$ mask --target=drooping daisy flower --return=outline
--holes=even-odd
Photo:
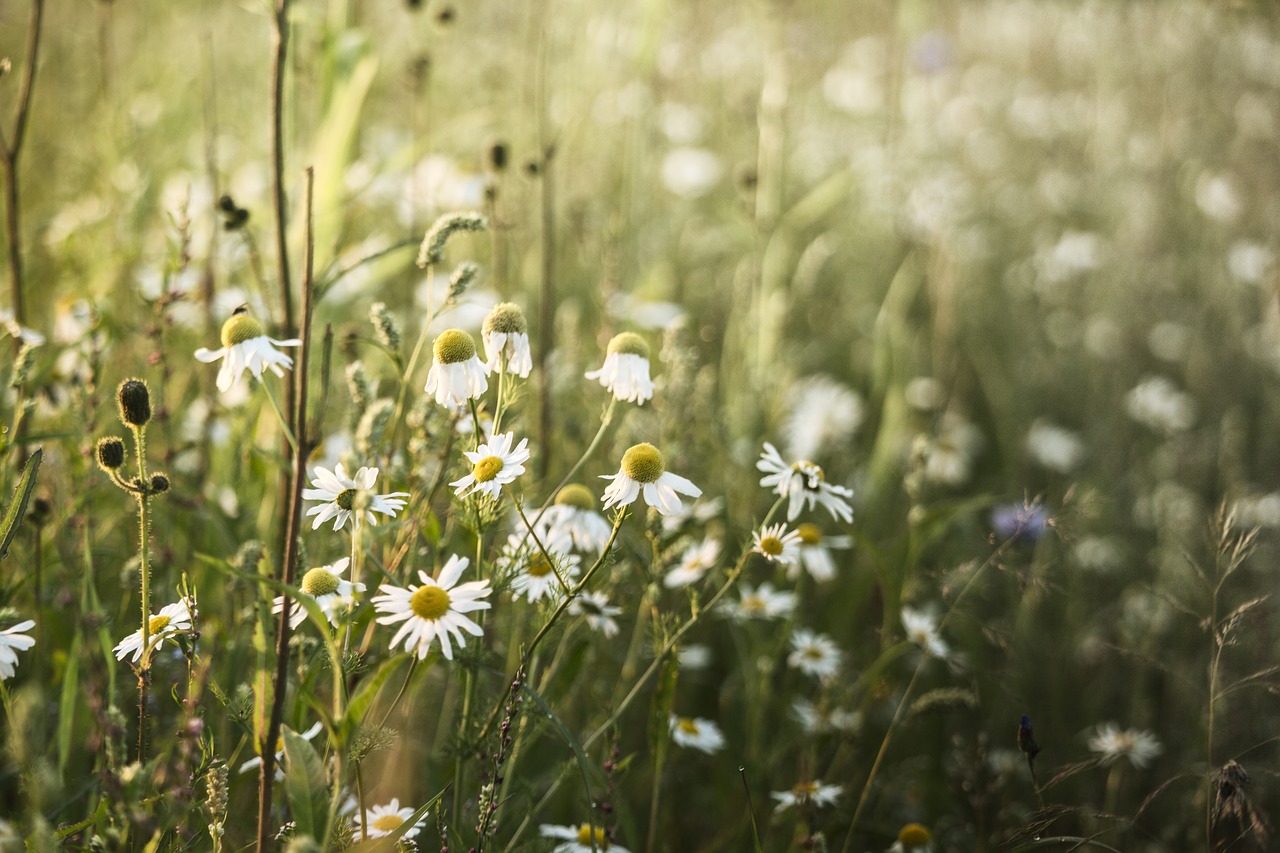
[[[827,483],[823,469],[814,463],[804,460],[788,465],[772,444],[765,442],[761,457],[757,462],[757,469],[767,474],[760,481],[760,485],[773,490],[775,494],[789,498],[787,520],[791,521],[798,517],[803,508],[811,508],[816,504],[822,505],[835,517],[847,523],[852,521],[853,511],[847,500],[854,494],[848,488]]]
[[[701,718],[679,717],[673,714],[669,718],[671,738],[677,745],[692,748],[710,754],[722,749],[726,741],[720,729],[713,721]]]
[[[1163,746],[1151,731],[1132,729],[1122,730],[1115,723],[1109,722],[1098,726],[1089,741],[1089,749],[1099,755],[1103,765],[1110,765],[1122,758],[1127,758],[1135,768],[1144,768],[1163,752]]]
[[[645,340],[638,334],[631,332],[623,332],[613,337],[607,346],[606,357],[600,369],[586,372],[585,378],[599,381],[619,401],[635,402],[640,405],[653,396],[654,387],[650,377],[650,349]]]
[[[6,680],[14,676],[18,662],[16,651],[26,651],[35,645],[35,639],[23,634],[36,626],[34,620],[27,620],[16,624],[0,632],[0,680]]]
[[[277,740],[275,752],[275,775],[276,781],[281,781],[284,777],[282,766],[284,758],[284,736],[282,732]],[[242,774],[259,767],[262,763],[262,756],[255,756],[242,764],[238,769],[238,773]],[[300,736],[308,743],[323,730],[323,723],[317,722]]]
[[[553,849],[553,853],[600,853],[605,850],[611,853],[630,853],[627,849],[610,840],[609,834],[602,826],[585,824],[576,827],[542,824],[539,832],[544,837],[565,840]]]
[[[559,490],[552,506],[548,507],[536,525],[539,537],[545,542],[551,539],[567,537],[579,551],[599,554],[607,544],[612,531],[610,523],[595,509],[596,499],[593,493],[584,485],[572,483]]]
[[[277,346],[300,347],[300,339],[277,340],[267,336],[263,326],[248,313],[247,307],[241,305],[222,326],[221,335],[222,349],[212,350],[201,347],[194,354],[198,361],[208,363],[223,360],[215,383],[220,392],[227,392],[246,369],[251,371],[255,379],[261,380],[264,369],[269,369],[279,377],[284,377],[284,369],[292,367],[292,358],[276,350]]]
[[[148,646],[146,652],[149,658],[164,642],[192,629],[192,614],[186,599],[162,607],[159,613],[149,617],[148,626]],[[141,628],[126,637],[113,649],[118,660],[122,660],[132,653],[131,661],[137,663],[144,654]]]
[[[931,438],[925,437],[923,447],[923,474],[929,481],[948,486],[962,485],[971,476],[973,465],[983,448],[985,441],[980,429],[955,412],[947,412],[942,416],[937,435]]]
[[[503,486],[512,482],[525,471],[524,464],[530,457],[526,438],[522,438],[519,444],[513,447],[514,432],[493,436],[488,442],[480,444],[475,451],[464,452],[464,456],[473,464],[472,472],[449,484],[456,487],[456,494],[461,497],[477,492],[488,495],[496,501],[499,497]]]
[[[358,595],[367,589],[363,583],[353,583],[339,577],[347,568],[350,562],[350,558],[342,558],[331,564],[311,569],[305,573],[299,586],[302,593],[312,597],[331,625],[337,626],[339,615],[353,608]],[[295,629],[307,618],[307,610],[295,601],[291,606],[290,619],[291,627]],[[284,597],[277,597],[274,601],[272,613],[278,614],[282,612]]]
[[[811,735],[818,735],[839,732],[845,733],[854,731],[861,725],[862,717],[860,713],[836,707],[819,706],[803,697],[792,702],[791,710],[805,732]]]
[[[936,616],[904,606],[901,612],[902,624],[908,640],[921,647],[927,654],[945,660],[950,656],[950,649],[940,636]]]
[[[786,437],[786,448],[793,457],[812,458],[828,447],[846,446],[865,415],[861,397],[854,391],[832,377],[820,374],[806,378],[795,384],[787,395],[788,414],[783,430]]]
[[[567,608],[570,615],[583,615],[589,626],[594,630],[600,631],[606,637],[611,637],[617,634],[620,629],[615,617],[621,613],[621,608],[610,604],[607,596],[600,592],[584,592],[576,597]]]
[[[721,546],[718,540],[708,537],[699,544],[692,546],[686,550],[679,565],[664,576],[663,583],[667,588],[674,589],[688,586],[698,582],[705,576],[706,572],[714,566],[719,557]]]
[[[830,678],[838,672],[842,661],[842,653],[832,639],[826,635],[803,629],[796,629],[790,640],[792,650],[787,659],[788,665],[805,673],[821,679]]]
[[[888,849],[886,853],[932,853],[933,849],[932,842],[932,836],[928,829],[919,823],[908,823],[900,829],[896,842]]]
[[[306,516],[317,515],[313,525],[313,531],[330,519],[335,519],[334,530],[341,530],[350,519],[357,527],[362,518],[372,525],[376,525],[375,511],[393,517],[405,506],[409,493],[397,492],[379,495],[372,491],[379,472],[378,468],[360,467],[353,478],[348,476],[341,462],[337,464],[333,471],[317,466],[314,470],[312,485],[317,488],[303,490],[302,498],[324,502],[307,510]]]
[[[385,615],[377,617],[377,623],[385,625],[402,623],[389,643],[392,650],[403,641],[405,651],[415,654],[420,659],[425,659],[433,640],[439,638],[444,658],[453,660],[450,634],[460,647],[465,645],[463,631],[474,636],[482,636],[482,628],[464,614],[491,608],[491,603],[481,600],[491,593],[488,580],[457,583],[470,560],[454,556],[449,558],[436,580],[423,571],[417,572],[423,584],[405,589],[386,584],[379,586],[380,594],[371,599],[376,611]]]
[[[386,804],[373,806],[367,809],[368,827],[367,831],[362,831],[362,818],[359,808],[356,809],[352,819],[355,826],[356,838],[365,835],[370,838],[375,838],[387,836],[397,829],[407,820],[413,816],[415,809],[406,806],[401,808],[397,797]],[[425,814],[418,822],[404,832],[400,837],[404,839],[415,838],[425,823]]]
[[[842,792],[842,787],[838,785],[825,785],[819,780],[799,781],[791,790],[779,792],[772,792],[770,796],[778,802],[774,813],[781,813],[788,808],[809,805],[820,807],[830,806],[834,804]]]
[[[474,341],[471,335],[459,329],[450,329],[441,333],[436,339],[433,346],[434,359],[425,387],[426,392],[433,395],[438,404],[455,409],[466,404],[467,400],[481,396],[488,388],[487,376],[489,369],[478,357]]]
[[[676,493],[697,497],[701,495],[701,489],[685,478],[665,471],[665,458],[659,449],[647,442],[632,446],[624,454],[619,472],[614,475],[602,475],[602,479],[613,480],[603,494],[605,510],[615,505],[624,506],[631,504],[643,493],[645,502],[664,515],[678,511],[682,504]]]
[[[848,536],[826,536],[817,525],[810,523],[802,523],[795,528],[800,537],[799,554],[799,564],[791,564],[788,569],[788,578],[794,580],[799,576],[802,566],[817,582],[825,582],[834,578],[836,570],[831,550],[849,549],[853,540]]]
[[[523,310],[514,303],[503,302],[496,305],[485,318],[482,327],[482,339],[490,372],[504,371],[524,378],[528,376],[532,367],[527,321]]]
[[[762,583],[758,589],[753,589],[750,584],[741,581],[738,585],[740,598],[736,605],[730,605],[726,613],[737,622],[744,622],[751,619],[771,619],[788,616],[795,606],[795,593],[783,590],[775,590],[772,584],[768,582]]]
[[[512,534],[499,560],[499,568],[515,574],[510,584],[513,597],[524,597],[530,604],[545,598],[556,600],[566,591],[561,587],[560,577],[568,584],[580,574],[580,557],[569,552],[570,542],[567,538],[557,539],[545,539],[539,538],[546,550],[545,555],[531,537]]]
[[[761,555],[771,562],[776,562],[786,566],[792,566],[798,563],[799,557],[800,535],[796,530],[788,531],[785,523],[781,523],[774,525],[766,526],[753,533],[754,544],[751,551]]]

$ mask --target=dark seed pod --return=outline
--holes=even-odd
[[[117,470],[125,463],[125,446],[123,440],[112,435],[99,440],[96,447],[97,460],[100,467],[109,472]]]
[[[149,390],[145,382],[139,379],[126,379],[118,388],[117,397],[122,422],[130,426],[142,427],[146,425],[151,418],[151,408]]]

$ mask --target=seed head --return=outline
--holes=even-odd
[[[587,510],[594,509],[597,500],[589,488],[581,484],[571,483],[560,490],[555,499],[556,504],[568,505],[578,509]]]
[[[665,471],[665,459],[660,450],[650,443],[642,443],[633,446],[624,453],[621,466],[624,473],[634,481],[644,484],[655,483]]]
[[[623,332],[613,337],[607,347],[606,354],[634,354],[646,359],[650,359],[650,347],[641,335],[633,332]]]
[[[509,302],[496,304],[485,318],[482,329],[486,333],[527,333],[528,325],[525,315],[520,306]]]
[[[439,335],[434,342],[433,351],[436,362],[447,365],[464,362],[476,356],[477,351],[474,340],[470,334],[464,331],[456,329],[449,329]]]
[[[126,425],[138,427],[145,426],[151,418],[151,410],[149,390],[144,380],[134,378],[125,380],[118,388],[117,397],[121,419]]]
[[[117,470],[125,463],[125,446],[123,440],[113,435],[99,439],[96,448],[97,460],[100,467],[105,471],[109,472]]]
[[[158,494],[166,492],[169,490],[171,484],[169,479],[165,474],[159,473],[152,476],[150,482],[150,486],[152,493]]]

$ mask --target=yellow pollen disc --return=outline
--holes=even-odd
[[[382,831],[390,831],[395,829],[401,825],[403,821],[397,814],[385,814],[377,818],[371,822],[371,828]]]
[[[348,488],[338,494],[335,499],[335,503],[342,509],[349,511],[353,509],[357,493],[357,489]]]
[[[803,653],[804,657],[811,660],[820,660],[823,658],[823,654],[821,650],[815,647],[807,647]]]
[[[807,782],[801,782],[796,784],[793,789],[793,794],[799,797],[808,797],[818,792],[818,786],[815,782],[809,781]]]
[[[149,617],[148,624],[148,632],[153,635],[159,632],[169,625],[171,621],[170,617],[166,615],[158,615]]]
[[[800,539],[803,544],[812,546],[819,544],[822,540],[822,533],[820,528],[815,524],[806,522],[799,525],[796,529]]]
[[[906,847],[921,847],[931,843],[932,838],[930,833],[927,828],[918,823],[911,823],[902,827],[898,835],[898,841]]]
[[[521,333],[527,333],[528,324],[522,309],[514,303],[504,302],[494,306],[490,313],[485,318],[482,328],[484,332],[489,333],[495,332],[508,334]]]
[[[265,331],[262,325],[248,314],[243,313],[233,315],[223,324],[220,337],[224,347],[230,347],[258,337],[265,336]]]
[[[530,559],[527,572],[530,576],[539,577],[545,576],[551,573],[552,567],[550,563],[540,554],[535,554]]]
[[[760,545],[761,550],[766,554],[772,556],[777,556],[783,553],[784,549],[782,541],[776,537],[772,536],[762,538]]]
[[[793,470],[803,475],[807,479],[816,475],[819,482],[825,482],[825,473],[821,467],[807,460],[801,460],[792,466]]]
[[[594,828],[594,833],[592,827],[586,824],[582,824],[578,832],[577,839],[579,844],[586,846],[591,846],[594,837],[595,845],[602,850],[607,850],[608,846],[603,828],[598,826]]]
[[[449,329],[439,335],[434,342],[433,349],[435,361],[442,364],[453,364],[466,361],[476,356],[476,348],[473,338],[467,332],[456,329]]]
[[[697,735],[699,731],[698,727],[692,719],[688,718],[678,718],[677,723],[677,728],[689,735]]]
[[[595,498],[591,490],[580,484],[574,483],[566,486],[558,492],[555,500],[556,504],[568,505],[580,509],[593,509],[595,505]]]
[[[300,588],[303,593],[315,597],[335,593],[339,586],[339,579],[334,575],[323,568],[313,568],[304,575]]]
[[[626,451],[622,459],[621,469],[630,479],[643,484],[655,483],[665,471],[665,460],[662,453],[654,445],[647,443],[642,443],[633,446]]]
[[[413,593],[410,600],[410,607],[415,614],[425,620],[437,620],[448,612],[451,601],[447,592],[439,587],[425,584]]]
[[[639,334],[632,332],[623,332],[611,339],[606,350],[607,354],[634,354],[646,359],[650,358],[650,349],[646,341]]]
[[[504,463],[502,457],[491,455],[483,458],[473,466],[473,475],[475,480],[482,483],[492,481],[504,469]]]

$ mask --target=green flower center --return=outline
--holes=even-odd
[[[493,454],[482,459],[473,466],[473,475],[476,481],[481,483],[493,481],[504,468],[504,462],[502,458]]]
[[[632,332],[623,332],[613,337],[607,347],[606,354],[634,354],[646,359],[650,358],[650,348],[646,341],[639,334]]]
[[[337,592],[339,585],[339,579],[333,574],[323,568],[313,568],[304,575],[300,588],[302,592],[313,597],[331,594]]]
[[[609,846],[605,836],[604,828],[598,826],[594,828],[587,824],[584,824],[580,826],[577,836],[577,842],[582,845],[589,846],[594,842],[595,846],[602,850],[607,850]]]
[[[815,646],[808,646],[803,651],[803,655],[806,659],[813,660],[822,660],[824,655],[821,649]]]
[[[371,828],[382,831],[388,832],[397,828],[404,822],[397,814],[384,814],[371,822]]]
[[[150,617],[148,621],[148,628],[149,634],[157,634],[169,625],[171,621],[170,617],[166,615],[156,615]]]
[[[654,445],[647,443],[642,443],[633,446],[626,451],[623,457],[621,467],[626,476],[639,483],[648,484],[656,482],[665,471],[665,460],[662,453]]]
[[[335,503],[342,509],[349,511],[353,509],[358,490],[353,488],[348,488],[338,494],[335,499]]]
[[[238,313],[226,320],[221,329],[221,341],[225,347],[230,347],[265,335],[265,330],[259,322],[246,313]]]
[[[595,498],[590,489],[580,484],[574,483],[566,486],[559,491],[554,502],[559,505],[566,505],[585,510],[593,509],[595,505]]]
[[[690,718],[677,718],[676,727],[683,732],[690,735],[695,735],[699,734],[699,729],[696,723]]]
[[[783,543],[777,536],[766,536],[761,539],[760,544],[761,551],[768,556],[775,557],[783,553],[784,549]]]
[[[433,349],[435,361],[441,364],[454,364],[464,362],[476,356],[477,351],[473,338],[467,332],[456,329],[449,329],[439,335],[434,342]]]
[[[542,554],[538,553],[531,556],[526,572],[531,576],[536,577],[542,577],[550,574],[552,570],[552,566]]]
[[[806,545],[812,546],[820,544],[822,540],[822,533],[820,528],[815,524],[806,522],[799,525],[796,530],[802,543]]]
[[[508,334],[527,333],[528,324],[523,310],[514,303],[505,302],[497,304],[485,318],[482,328],[485,333],[503,333]]]
[[[448,612],[451,602],[449,594],[438,586],[424,585],[413,593],[410,600],[410,606],[413,612],[422,619],[430,621],[438,619]]]

